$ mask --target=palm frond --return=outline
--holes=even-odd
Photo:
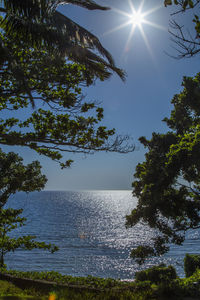
[[[44,17],[44,14],[47,15],[52,13],[54,7],[51,4],[52,1],[42,0],[28,0],[24,1],[18,0],[1,0],[5,9],[6,9],[7,14],[14,14],[19,17],[27,17],[31,19],[36,19]]]
[[[91,0],[71,0],[67,1],[57,0],[28,0],[24,1],[18,0],[0,0],[0,4],[5,8],[7,12],[14,13],[20,16],[32,18],[41,18],[45,16],[45,15],[49,15],[55,12],[56,8],[60,5],[69,4],[80,6],[89,10],[107,10],[110,8],[104,6],[98,5],[95,1]]]
[[[59,32],[60,33],[62,33],[64,38],[67,38],[68,35],[72,41],[73,39],[75,43],[83,46],[84,47],[89,47],[90,49],[94,49],[96,50],[102,55],[108,59],[109,63],[113,66],[115,65],[112,57],[110,53],[103,47],[98,38],[87,30],[70,19],[62,14],[56,11],[52,18],[52,22],[54,26]]]
[[[102,76],[106,77],[110,76],[109,69],[117,73],[123,81],[125,77],[124,71],[116,67],[113,59],[111,55],[102,45],[97,37],[81,26],[59,12],[55,10],[59,5],[68,3],[78,5],[90,9],[100,9],[105,10],[109,8],[100,6],[92,0],[71,0],[67,1],[55,0],[28,0],[24,1],[18,0],[0,0],[6,11],[6,15],[0,23],[1,28],[6,31],[6,34],[16,32],[17,36],[24,41],[29,42],[33,46],[47,45],[49,49],[58,50],[60,55],[67,55],[75,61],[81,62],[91,68],[95,66],[96,69],[102,70]],[[103,64],[105,69],[99,68],[99,64]]]
[[[92,71],[94,67],[96,72],[102,75],[104,79],[110,78],[111,73],[107,70],[111,70],[119,75],[122,80],[125,80],[125,75],[124,71],[119,68],[115,66],[111,65],[99,56],[94,53],[88,49],[77,45],[70,48],[68,46],[66,49],[68,52],[68,56],[71,60],[75,61],[79,61],[80,63],[85,65],[86,67]]]
[[[99,5],[94,1],[90,0],[73,0],[65,1],[59,0],[61,1],[57,0],[59,1],[54,1],[57,2],[57,6],[65,4],[69,4],[76,5],[80,6],[89,10],[97,10],[95,9],[102,10],[108,10],[111,8]]]

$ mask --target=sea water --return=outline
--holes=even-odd
[[[171,246],[170,252],[161,257],[148,259],[144,265],[140,266],[130,258],[130,251],[141,243],[150,244],[155,233],[147,227],[139,224],[132,228],[128,229],[125,228],[125,216],[130,213],[137,203],[137,199],[132,196],[131,191],[44,191],[27,194],[23,193],[18,193],[10,198],[7,206],[24,209],[23,214],[27,219],[26,226],[20,228],[15,230],[11,235],[19,236],[28,234],[36,236],[38,241],[43,241],[57,245],[59,247],[59,251],[52,254],[44,250],[34,249],[30,251],[19,249],[5,256],[5,262],[9,268],[27,271],[48,271],[52,270],[57,271],[63,274],[77,276],[92,276],[117,278],[124,279],[133,279],[136,271],[161,263],[171,264],[175,266],[179,275],[184,277],[183,266],[183,260],[186,253],[199,253],[200,231],[190,231],[183,246]]]

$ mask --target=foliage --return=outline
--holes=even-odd
[[[109,280],[108,279],[98,278],[90,276],[85,278],[68,276],[62,275],[56,272],[33,272],[7,271],[3,271],[9,274],[9,273],[17,277],[26,278],[47,280],[51,281],[53,280],[58,283],[65,283],[69,284],[69,288],[59,288],[54,285],[49,291],[54,293],[59,300],[89,300],[93,299],[118,300],[144,300],[157,299],[162,300],[171,298],[174,299],[182,299],[185,297],[199,297],[200,293],[200,271],[197,272],[192,276],[188,278],[172,279],[160,282],[156,284],[152,284],[148,281],[122,282],[121,281],[112,279],[114,284],[110,286],[105,283]],[[41,295],[43,291],[40,286],[35,292],[40,291]],[[101,284],[97,286],[101,288],[101,290],[97,289],[96,281]],[[65,282],[54,278],[65,278]]]
[[[191,276],[195,273],[197,269],[200,269],[200,255],[190,254],[186,254],[185,258],[184,259],[184,269],[186,277],[190,277]]]
[[[5,274],[9,274],[20,278],[27,278],[35,280],[43,280],[53,282],[60,284],[75,285],[73,286],[93,287],[98,289],[102,289],[118,287],[123,287],[127,285],[126,283],[121,281],[109,278],[105,279],[92,276],[82,277],[76,277],[68,275],[63,275],[58,272],[54,271],[42,271],[44,272],[27,271],[7,270],[3,270],[1,271]]]
[[[191,57],[197,54],[199,54],[200,50],[200,26],[199,11],[199,7],[200,3],[199,0],[165,0],[164,3],[165,6],[169,6],[173,4],[177,9],[172,15],[173,19],[170,22],[170,27],[171,29],[169,31],[171,35],[171,39],[175,44],[175,49],[177,50],[178,54],[177,58]],[[184,25],[179,24],[176,20],[175,17],[177,14],[184,13],[189,10],[191,10],[193,16],[191,20],[193,22],[194,26],[192,26],[192,31],[187,29],[188,30],[185,30]]]
[[[120,291],[122,292],[110,291],[98,292],[81,290],[69,289],[53,289],[48,291],[43,291],[40,289],[34,289],[29,287],[28,289],[21,289],[14,284],[6,281],[0,281],[0,299],[3,300],[11,300],[9,299],[24,300],[32,299],[43,300],[51,299],[60,300],[103,300],[101,299],[108,300],[147,300],[151,299],[152,292],[150,286],[146,284],[144,289],[138,289],[138,291]],[[50,298],[51,294],[55,296],[55,298]]]
[[[185,1],[179,0],[165,0],[164,3],[165,6],[168,6],[174,4],[178,6],[179,5],[181,6],[183,10],[185,10],[189,8],[193,8],[196,4],[199,1],[187,0],[183,0]]]
[[[159,284],[150,287],[154,290],[153,294],[154,298],[152,299],[168,299],[172,298],[173,299],[189,299],[186,297],[191,297],[191,299],[199,299],[200,295],[200,271],[198,270],[197,272],[192,275],[192,276],[187,278],[183,278],[171,279],[171,280],[158,283]]]
[[[110,77],[112,70],[124,79],[124,73],[116,67],[111,56],[102,46],[96,37],[57,11],[59,5],[69,3],[93,10],[97,9],[106,10],[107,8],[99,5],[92,1],[50,1],[46,0],[28,1],[22,1],[5,0],[0,2],[0,29],[0,144],[14,146],[26,146],[59,162],[62,168],[70,166],[73,160],[61,161],[63,152],[88,154],[97,151],[112,151],[125,153],[133,150],[135,148],[127,144],[128,136],[114,136],[114,129],[109,130],[101,124],[103,116],[103,109],[93,101],[85,102],[82,88],[94,84],[96,79],[104,80]]]
[[[69,0],[65,1],[35,0],[24,1],[8,0],[0,0],[0,12],[1,16],[0,23],[1,32],[12,33],[16,33],[19,40],[28,42],[30,47],[39,48],[44,45],[49,51],[57,52],[57,56],[62,56],[68,59],[84,64],[87,68],[89,70],[99,69],[99,63],[101,63],[107,71],[116,72],[124,80],[124,72],[116,67],[112,57],[108,51],[103,47],[97,37],[67,17],[60,13],[57,9],[60,5],[67,4],[77,5],[90,10],[106,10],[110,8],[99,5],[92,0]],[[12,57],[12,50],[8,51],[2,40],[0,38],[0,44],[1,62],[8,56]]]
[[[77,292],[68,289],[59,291],[56,294],[56,299],[61,300],[94,300],[92,299],[99,300],[145,300],[156,299],[152,297],[152,292],[151,287],[150,289],[148,285],[148,288],[144,289],[140,289],[140,291],[132,292],[134,291],[106,291],[99,293],[91,292],[75,291]]]
[[[35,161],[27,165],[28,166],[23,165],[23,159],[15,153],[11,152],[7,154],[0,149],[0,207],[2,207],[7,201],[11,194],[14,194],[19,191],[30,192],[35,190],[40,191],[44,186],[47,180],[45,176],[41,174],[41,167],[38,161]]]
[[[22,300],[34,299],[41,300],[48,300],[47,295],[44,296],[44,293],[41,293],[41,292],[31,288],[25,290],[18,287],[14,284],[10,282],[4,280],[0,280],[0,299],[3,300],[11,299]]]
[[[88,86],[94,83],[96,78],[99,77],[103,80],[109,75],[99,63],[99,70],[89,71],[83,65],[67,62],[65,58],[56,56],[43,49],[38,50],[34,48],[30,48],[28,44],[18,41],[14,35],[7,37],[2,35],[1,37],[7,49],[12,50],[12,61],[9,57],[3,64],[0,69],[0,139],[0,144],[11,145],[25,146],[30,148],[57,161],[61,160],[63,151],[73,153],[92,153],[95,151],[113,151],[125,153],[133,150],[134,147],[126,144],[128,137],[119,136],[109,141],[109,137],[114,136],[114,129],[108,130],[103,125],[97,126],[101,121],[103,117],[103,109],[94,102],[88,101],[84,101],[82,87]],[[62,167],[69,166],[73,160],[69,159],[66,163],[61,162]],[[9,116],[7,119],[5,113]]]
[[[200,293],[200,284],[199,286],[200,275],[199,271],[192,276],[188,278],[183,278],[172,280],[164,285],[162,283],[157,285],[156,284],[152,285],[148,282],[135,282],[133,288],[133,284],[127,283],[127,288],[123,290],[114,290],[106,291],[98,292],[81,289],[74,289],[70,288],[60,289],[54,288],[49,290],[49,294],[55,294],[57,300],[91,300],[95,299],[99,300],[103,299],[108,300],[137,300],[164,299],[183,299],[186,297],[193,297],[198,300]],[[40,289],[36,289],[30,288],[23,290],[19,289],[14,285],[5,281],[1,281],[0,290],[0,296],[3,295],[17,296],[18,295],[21,300],[20,295],[24,297],[27,295],[32,295],[40,299],[47,299],[47,292]]]
[[[200,297],[200,272],[198,269],[193,275],[187,278],[186,278],[179,282],[180,287],[183,291],[185,295],[196,297]]]
[[[24,225],[25,225],[26,218],[21,217],[22,209],[11,209],[13,208],[3,209],[3,207],[9,198],[11,194],[14,194],[19,191],[30,192],[35,190],[40,191],[44,186],[47,180],[45,176],[41,174],[41,167],[38,161],[35,161],[27,165],[23,165],[23,159],[18,155],[16,153],[10,152],[7,154],[0,149],[0,266],[4,268],[4,256],[9,252],[13,252],[17,249],[20,248],[28,250],[32,250],[34,248],[45,249],[53,252],[59,250],[56,246],[42,242],[35,242],[35,237],[30,235],[18,237],[12,237],[8,234],[13,230]]]
[[[65,284],[69,284],[69,288],[62,288],[54,286],[48,290],[49,293],[56,295],[56,300],[90,300],[95,299],[99,300],[103,299],[108,300],[148,300],[152,299],[156,300],[167,299],[184,299],[188,296],[199,300],[200,294],[200,270],[197,270],[191,277],[185,278],[171,279],[152,284],[150,281],[146,281],[122,282],[118,280],[98,278],[90,276],[86,277],[75,277],[63,275],[53,271],[51,272],[26,272],[6,270],[4,268],[3,273],[13,275],[19,278],[25,278],[45,280],[53,281],[57,283]],[[10,295],[15,296],[17,293],[23,295],[36,295],[42,298],[46,293],[46,289],[42,290],[41,286],[35,289],[29,288],[24,291],[17,289],[15,293],[15,286],[7,283],[0,285],[0,295],[2,295],[5,289],[10,290]],[[105,284],[111,281],[113,282],[112,286]],[[98,286],[102,289],[95,290]],[[98,281],[99,285],[96,284]]]
[[[132,257],[138,259],[139,262],[143,262],[146,257],[154,255],[161,255],[168,251],[170,242],[181,246],[185,238],[186,231],[191,228],[199,228],[200,220],[200,153],[200,73],[193,78],[189,77],[184,77],[183,84],[183,91],[176,95],[172,100],[173,107],[170,118],[165,118],[164,121],[169,126],[170,131],[164,134],[153,133],[151,140],[147,140],[144,136],[140,138],[141,143],[147,148],[146,159],[143,163],[139,163],[136,168],[135,179],[133,183],[133,195],[137,197],[138,201],[137,206],[127,218],[127,227],[135,226],[139,221],[156,230],[155,238],[153,238],[151,245],[141,245],[132,251]]]
[[[52,281],[61,284],[65,284],[69,285],[69,288],[63,287],[56,287],[56,285],[53,285],[52,289],[56,294],[56,299],[64,300],[85,300],[100,299],[111,300],[147,300],[151,299],[153,292],[151,288],[151,284],[148,282],[125,282],[109,278],[99,278],[91,276],[85,277],[75,277],[64,275],[62,275],[57,272],[52,271],[50,272],[24,272],[13,270],[2,270],[6,274],[10,274],[19,278],[29,278],[35,280],[35,279]],[[42,286],[40,286],[40,290],[42,293]]]
[[[101,44],[97,37],[57,11],[58,6],[62,4],[74,4],[91,10],[96,9],[106,10],[109,8],[101,6],[90,0],[57,1],[39,0],[22,1],[2,0],[0,6],[0,145],[24,146],[34,150],[38,153],[49,157],[54,160],[59,161],[62,168],[70,166],[72,159],[61,162],[63,151],[71,153],[92,153],[96,151],[111,151],[125,153],[131,151],[135,148],[127,144],[128,137],[117,136],[111,140],[110,137],[114,136],[114,129],[109,130],[101,124],[103,116],[103,109],[95,102],[84,102],[83,92],[81,88],[95,83],[96,79],[104,80],[109,78],[112,72],[116,72],[124,80],[124,72],[115,66],[112,56]],[[3,163],[0,167],[6,173],[1,173],[0,200],[3,207],[10,195],[18,191],[27,191],[39,190],[44,186],[46,179],[40,172],[40,166],[38,161],[23,167],[21,158],[13,153],[7,155],[0,150],[0,158]],[[20,247],[31,250],[33,248],[42,248],[55,251],[55,247],[41,243],[35,242],[32,236],[21,237],[17,239],[8,237],[6,233],[19,226],[24,225],[24,219],[19,217],[20,210],[1,210],[2,233],[1,242],[1,266],[5,254]]]
[[[184,299],[184,297],[191,297],[197,299],[199,299],[200,295],[200,274],[199,269],[198,271],[191,276],[192,277],[185,278],[181,278],[173,280],[167,285],[163,286],[163,285],[158,286],[158,288],[157,292],[164,295],[168,293],[169,297],[173,297],[176,299]]]
[[[25,225],[26,218],[20,216],[20,215],[23,211],[23,209],[11,209],[13,208],[3,209],[1,207],[0,214],[0,266],[4,268],[4,256],[9,252],[14,252],[15,250],[21,248],[19,249],[31,250],[36,248],[41,249],[48,250],[52,253],[58,250],[59,249],[55,245],[47,244],[43,242],[39,242],[35,241],[35,236],[28,235],[24,236],[16,237],[11,237],[9,234],[11,231],[19,227],[21,227]]]
[[[176,271],[174,267],[172,266],[170,266],[166,267],[166,266],[162,264],[158,266],[154,266],[145,270],[140,271],[135,273],[135,277],[137,281],[149,281],[153,283],[158,284],[162,282],[168,282],[173,279],[176,279],[177,277]]]

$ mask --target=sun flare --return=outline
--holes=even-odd
[[[141,12],[137,11],[135,12],[130,16],[130,20],[133,25],[135,26],[139,26],[144,22],[145,22],[144,16]]]
[[[147,48],[150,54],[152,54],[151,49],[144,30],[143,25],[148,25],[166,31],[166,28],[163,27],[155,23],[148,20],[147,17],[154,12],[162,7],[162,5],[157,6],[152,8],[152,9],[146,11],[145,12],[143,8],[145,0],[141,0],[140,5],[137,9],[134,6],[132,0],[128,0],[130,6],[129,13],[126,12],[115,8],[112,10],[125,17],[125,22],[114,28],[110,30],[103,35],[106,35],[112,33],[121,29],[125,27],[130,27],[130,32],[125,46],[125,50],[126,52],[128,48],[129,50],[129,45],[136,30],[139,29]]]

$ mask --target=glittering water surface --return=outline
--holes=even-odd
[[[23,270],[34,270],[38,271],[49,270],[54,270],[65,274],[77,276],[85,276],[90,275],[102,277],[108,277],[126,279],[132,279],[135,272],[144,268],[163,262],[167,264],[173,264],[176,268],[180,276],[184,276],[183,269],[183,260],[185,253],[199,253],[200,231],[191,231],[188,235],[187,239],[182,247],[178,247],[172,246],[170,252],[165,256],[148,260],[144,266],[139,266],[129,257],[131,249],[135,247],[140,243],[151,243],[151,239],[155,234],[146,227],[139,225],[127,230],[125,227],[125,215],[130,213],[132,209],[136,206],[137,200],[132,197],[131,191],[105,191],[63,192],[46,192],[26,194],[20,193],[12,197],[9,201],[8,206],[15,208],[24,208],[23,214],[27,219],[27,225],[16,230],[13,235],[17,236],[27,234],[36,235],[38,241],[43,241],[56,244],[60,250],[53,254],[47,252],[42,250],[34,250],[30,251],[18,250],[14,253],[10,253],[6,255],[6,263],[9,268]]]

